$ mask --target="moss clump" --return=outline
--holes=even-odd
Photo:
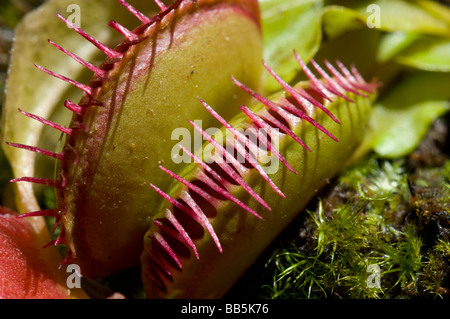
[[[341,175],[337,185],[318,203],[316,211],[308,211],[308,216],[301,221],[300,233],[286,245],[276,249],[266,264],[267,271],[273,274],[272,283],[264,285],[264,298],[401,298],[416,297],[425,298],[448,297],[450,284],[450,215],[449,160],[440,167],[415,169],[402,160],[385,160],[371,158]],[[375,273],[379,268],[379,280],[377,285]]]

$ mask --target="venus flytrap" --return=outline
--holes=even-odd
[[[85,276],[100,277],[137,265],[142,247],[142,237],[150,222],[151,211],[157,197],[145,187],[150,172],[154,171],[163,185],[169,181],[157,168],[158,162],[171,166],[169,137],[174,128],[186,125],[183,120],[187,117],[202,118],[202,107],[197,105],[197,95],[215,101],[217,111],[230,113],[249,98],[230,83],[229,78],[232,74],[251,87],[258,87],[261,51],[258,7],[256,1],[177,1],[167,7],[161,5],[161,13],[149,18],[124,1],[118,1],[143,23],[132,32],[115,22],[110,22],[110,26],[124,36],[125,40],[117,48],[111,49],[62,17],[58,17],[108,56],[104,63],[97,67],[79,58],[50,40],[52,45],[95,73],[94,78],[87,84],[79,83],[38,65],[39,69],[84,91],[84,95],[78,104],[66,99],[63,105],[75,114],[69,127],[65,127],[19,109],[22,114],[58,130],[67,135],[66,144],[62,152],[56,153],[15,143],[8,145],[44,154],[59,160],[61,169],[56,179],[29,177],[18,177],[15,182],[32,182],[56,187],[58,197],[57,209],[30,213],[29,216],[52,216],[63,225],[55,244],[64,243],[68,248],[64,263],[79,263]],[[217,72],[213,66],[221,64],[221,72]]]
[[[33,146],[9,142],[9,146],[45,155],[59,161],[60,169],[55,179],[36,177],[17,177],[13,182],[29,182],[55,187],[57,195],[57,208],[25,213],[27,217],[50,216],[60,225],[59,237],[49,244],[68,246],[63,264],[77,263],[84,277],[101,277],[137,265],[144,237],[144,248],[141,258],[143,278],[149,297],[160,296],[167,288],[163,278],[169,276],[181,294],[168,293],[168,297],[220,297],[317,191],[327,178],[335,175],[359,142],[369,116],[370,102],[377,85],[365,81],[353,66],[349,71],[339,60],[336,67],[325,61],[329,74],[313,60],[313,66],[323,79],[318,79],[295,52],[295,60],[310,80],[292,87],[264,62],[266,70],[284,90],[269,98],[259,94],[261,38],[258,4],[254,1],[175,1],[170,7],[157,2],[161,11],[150,19],[125,1],[118,1],[143,23],[132,32],[113,20],[108,24],[126,38],[113,50],[60,15],[61,20],[105,54],[107,59],[98,67],[84,60],[50,40],[50,44],[95,74],[87,85],[35,64],[38,69],[85,92],[79,104],[65,99],[64,106],[75,114],[68,128],[21,109],[20,113],[61,132],[67,137],[62,152],[54,152]],[[188,164],[184,170],[195,172],[190,178],[199,180],[191,183],[170,171],[176,168],[171,160],[171,145],[167,142],[172,129],[190,124],[209,142],[214,151],[209,167],[191,153],[187,153],[206,171],[200,172]],[[155,210],[158,193],[168,198],[164,192],[173,178],[196,193],[181,191],[183,202],[171,202],[189,216],[181,218],[178,212],[163,209],[162,214]],[[227,142],[223,146],[191,121],[200,117],[208,127],[211,119],[218,120],[225,128]],[[190,290],[187,280],[205,261],[209,266],[197,290]],[[190,253],[188,248],[179,242],[180,236],[192,250],[197,260],[190,259],[179,280],[170,267],[183,268],[178,255],[189,259]],[[268,170],[265,157],[268,151],[284,164],[286,169],[276,166]],[[245,259],[238,268],[224,276],[219,275],[226,264],[236,262],[237,257]],[[226,200],[249,212],[255,219],[242,218]],[[249,238],[265,234],[256,250],[248,247]],[[260,146],[233,127],[252,131]],[[241,114],[228,124],[227,120],[233,112],[233,105],[240,106]],[[258,211],[263,207],[274,212],[263,218]],[[150,176],[154,184],[155,192],[146,186]],[[308,152],[324,154],[309,159]],[[241,155],[241,164],[234,156],[234,150]],[[261,144],[265,146],[265,155],[260,155]],[[218,73],[213,66],[219,64],[222,69]],[[296,200],[296,194],[302,194],[302,201]],[[269,191],[258,175],[271,187]],[[143,234],[153,220],[147,236]],[[203,118],[202,112],[213,116]],[[223,188],[227,182],[232,190]],[[260,103],[253,108],[254,99]],[[249,192],[253,200],[243,194]]]
[[[167,200],[160,207],[145,238],[145,247],[141,257],[143,280],[148,296],[160,298],[217,298],[222,296],[254,261],[267,246],[294,218],[325,183],[339,171],[358,144],[369,118],[371,101],[367,94],[372,96],[378,84],[365,82],[354,68],[350,71],[337,61],[340,71],[326,61],[327,68],[337,78],[332,78],[313,60],[313,65],[324,79],[319,80],[296,53],[294,57],[311,80],[292,87],[286,83],[265,63],[266,69],[285,89],[269,98],[263,97],[234,79],[235,84],[260,102],[252,108],[241,106],[242,112],[228,123],[204,101],[199,102],[224,126],[219,137],[211,137],[191,121],[190,122],[208,141],[197,154],[184,150],[196,163],[188,164],[177,175],[162,165],[161,169],[174,179],[173,185],[167,193],[152,183],[152,188]],[[265,174],[254,149],[265,142],[254,144],[237,130],[248,131],[252,129],[256,131],[263,128],[271,139],[264,144],[274,153],[283,164],[273,174]],[[279,139],[278,147],[274,147],[270,140]],[[245,161],[239,162],[238,153]],[[203,150],[213,148],[215,152]]]
[[[100,277],[137,265],[140,257],[143,281],[148,297],[221,297],[286,225],[287,226],[321,187],[342,168],[361,141],[369,121],[370,105],[377,95],[376,84],[366,82],[355,67],[348,69],[339,61],[334,65],[325,60],[323,67],[310,58],[327,56],[335,46],[320,49],[322,41],[335,40],[341,47],[350,42],[341,42],[340,35],[361,26],[367,19],[366,5],[356,5],[344,11],[329,1],[312,1],[300,6],[274,0],[261,1],[264,19],[260,21],[257,1],[216,0],[187,1],[155,2],[159,14],[147,16],[124,1],[119,1],[143,24],[132,31],[113,21],[108,24],[126,40],[112,49],[60,16],[61,20],[108,56],[100,67],[83,60],[56,42],[50,41],[50,47],[63,52],[95,75],[90,82],[72,80],[39,64],[38,69],[85,93],[78,104],[65,98],[64,106],[75,114],[68,128],[32,113],[45,114],[21,109],[20,113],[60,131],[65,135],[66,143],[62,152],[24,145],[21,140],[8,140],[9,144],[19,151],[33,151],[54,159],[61,164],[55,179],[15,176],[22,194],[30,193],[21,182],[35,182],[56,187],[58,200],[56,209],[32,212],[23,216],[53,216],[62,229],[54,244],[67,244],[68,250],[64,263],[78,262],[84,275]],[[180,128],[200,134],[206,143],[198,153],[187,144],[175,145],[173,131]],[[445,35],[445,26],[426,14],[422,24],[401,28],[404,32],[428,30],[432,34]],[[430,59],[398,51],[385,54],[389,63],[394,60],[417,66]],[[375,63],[372,56],[351,52],[343,58],[362,66],[365,76]],[[389,33],[399,27],[391,17],[382,15],[380,29]],[[294,34],[301,37],[294,59],[284,45]],[[301,16],[294,32],[278,19],[287,16],[286,22]],[[423,14],[415,6],[401,1],[411,16]],[[376,144],[372,133],[364,144],[360,155]],[[218,123],[224,127],[213,137],[207,129]],[[173,161],[173,154],[180,154],[191,163],[184,164]],[[376,1],[384,15],[391,4],[383,1]],[[368,38],[375,44],[379,30],[374,30]],[[383,74],[382,79],[390,83],[393,74]],[[262,53],[261,25],[266,35]],[[264,52],[266,72],[259,62]],[[264,92],[280,88],[280,92],[269,95]],[[312,63],[309,69],[300,57]],[[309,80],[291,86],[298,79]],[[269,14],[280,11],[285,13],[279,16]],[[311,276],[310,287],[316,283]]]

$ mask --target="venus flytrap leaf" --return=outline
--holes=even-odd
[[[51,66],[53,71],[58,73],[69,74],[72,79],[79,79],[89,71],[76,62],[69,59],[58,59],[62,54],[50,46],[45,44],[49,38],[86,59],[94,59],[101,55],[95,48],[81,38],[72,37],[73,30],[62,25],[55,17],[56,13],[66,13],[67,7],[74,1],[66,0],[53,0],[47,2],[43,6],[26,16],[17,27],[15,31],[15,39],[7,84],[7,92],[2,117],[2,134],[3,140],[10,141],[52,149],[56,149],[56,143],[46,145],[42,142],[55,141],[59,138],[55,135],[48,139],[39,139],[44,126],[34,121],[29,121],[17,112],[17,108],[49,118],[56,110],[61,103],[63,99],[79,99],[81,95],[79,91],[73,88],[67,83],[52,78],[36,69],[33,63],[45,66]],[[107,20],[118,15],[120,5],[105,0],[97,1],[89,1],[81,0],[76,2],[82,8],[83,22],[89,28],[89,32],[101,41],[111,38],[114,32],[103,27]],[[12,164],[15,177],[34,175],[35,156],[23,150],[2,145],[6,155]],[[17,196],[17,205],[20,212],[39,209],[31,185],[17,184],[18,189]],[[45,90],[38,90],[42,87],[52,87],[52,95]],[[97,12],[102,12],[100,19]]]
[[[151,226],[145,238],[145,247],[141,257],[143,282],[148,296],[159,298],[220,298],[254,261],[267,246],[289,223],[326,182],[330,178],[339,171],[361,140],[361,134],[366,126],[370,112],[371,99],[365,95],[376,90],[378,85],[366,83],[353,68],[354,73],[346,73],[346,68],[338,63],[345,76],[335,71],[339,79],[320,80],[328,91],[333,85],[356,103],[350,102],[336,95],[331,96],[332,102],[314,95],[326,108],[325,112],[305,98],[317,89],[313,84],[317,81],[299,83],[292,88],[283,83],[269,67],[268,71],[286,88],[267,99],[234,82],[262,103],[249,108],[241,107],[242,112],[223,127],[219,140],[205,135],[208,142],[196,154],[196,161],[181,168],[178,175],[169,171],[175,182],[167,192],[162,192],[152,183],[152,187],[165,198],[154,218],[159,222]],[[264,131],[292,167],[294,172],[287,166],[280,164],[266,176],[258,169],[260,158],[250,153],[252,147],[246,143],[247,149],[242,152],[235,144],[247,142],[234,133],[234,129]],[[214,179],[213,174],[205,172],[205,165],[221,176],[215,183],[242,203],[230,201],[206,185],[204,175],[209,174]],[[169,212],[183,226],[192,241],[186,242],[182,235],[167,231],[175,226],[167,218]],[[240,176],[264,201],[256,197],[238,183],[235,176]],[[344,77],[348,86],[364,88],[355,94],[343,88]],[[282,130],[288,127],[300,140]],[[236,151],[242,155],[246,161],[239,163]],[[190,242],[195,245],[195,259],[191,253]],[[340,118],[340,125],[334,118],[328,111]],[[250,214],[251,210],[259,212],[260,217]],[[222,119],[215,113],[210,113],[223,123]],[[329,71],[334,70],[330,64],[326,64]],[[327,128],[327,134],[317,127]],[[273,121],[274,116],[284,123]],[[271,210],[264,208],[266,201]],[[200,185],[201,191],[192,186]],[[202,101],[207,110],[210,106]],[[218,152],[209,152],[212,147]],[[311,120],[317,121],[313,126]]]
[[[171,150],[176,142],[170,140],[172,130],[179,127],[189,127],[186,118],[205,119],[204,125],[210,125],[210,120],[197,98],[201,96],[212,101],[217,111],[228,117],[251,98],[230,82],[231,74],[250,87],[259,89],[260,81],[262,49],[258,1],[177,0],[167,7],[157,2],[160,12],[153,16],[148,17],[123,0],[118,2],[129,11],[129,16],[141,21],[143,25],[130,30],[117,23],[108,23],[112,30],[126,38],[117,47],[109,46],[63,17],[59,15],[60,28],[70,31],[106,56],[106,60],[98,66],[80,60],[77,51],[73,54],[52,40],[49,46],[59,54],[64,53],[95,75],[88,83],[79,82],[44,67],[37,67],[43,72],[84,91],[80,102],[65,100],[64,105],[74,113],[71,123],[66,127],[45,119],[37,109],[37,116],[22,110],[23,114],[67,135],[62,153],[58,156],[60,168],[55,180],[37,177],[20,177],[13,180],[19,184],[29,182],[55,186],[57,193],[57,220],[62,227],[57,242],[67,245],[67,252],[63,263],[78,263],[84,277],[101,277],[123,269],[138,265],[143,236],[151,221],[152,210],[159,196],[145,187],[150,174],[164,187],[172,180],[157,168],[160,162],[172,167]],[[43,153],[41,149],[13,143],[19,153],[25,150]],[[5,133],[5,138],[16,140],[14,135]],[[220,64],[220,73],[216,69]]]
[[[32,218],[17,218],[17,213],[0,206],[0,298],[5,299],[55,299],[78,298],[87,298],[87,296],[80,288],[68,289],[67,284],[67,274],[64,269],[58,269],[59,261],[59,257],[55,247],[50,247],[44,250],[40,244],[39,235],[33,225]]]
[[[28,112],[39,114],[46,118],[67,120],[70,116],[69,112],[58,106],[63,98],[77,100],[80,96],[80,92],[67,83],[50,77],[37,69],[33,64],[52,65],[52,70],[66,74],[70,73],[73,79],[85,78],[87,70],[74,61],[69,61],[57,58],[61,53],[56,50],[49,45],[44,45],[49,37],[87,59],[92,59],[100,55],[96,49],[80,39],[74,39],[69,36],[73,31],[58,23],[54,16],[56,12],[66,13],[67,6],[74,1],[64,0],[54,0],[48,2],[25,17],[15,29],[15,39],[6,88],[6,93],[2,115],[2,141],[10,141],[35,146],[54,151],[59,151],[58,145],[59,133],[50,129],[45,129],[41,123],[29,120],[17,111],[18,106]],[[6,156],[9,160],[15,177],[39,175],[43,173],[48,175],[53,174],[54,162],[37,159],[39,165],[36,165],[36,157],[33,153],[20,148],[15,148],[2,143],[2,147]],[[82,7],[91,9],[83,11],[83,20],[89,27],[90,32],[103,42],[113,33],[103,27],[102,21],[117,15],[119,5],[110,5],[110,1],[87,1],[81,0],[76,2]],[[15,183],[15,204],[20,213],[40,210],[35,194],[36,187],[29,183]],[[34,217],[29,220],[37,231],[37,241],[43,246],[51,240],[44,219],[40,217]],[[38,89],[51,87],[51,94],[46,90]],[[100,20],[96,12],[102,12]]]

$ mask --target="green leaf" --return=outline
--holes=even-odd
[[[416,68],[428,71],[446,72],[450,72],[450,39],[431,37],[426,37],[424,36],[417,40],[406,49],[402,51],[396,59],[397,62]]]
[[[399,31],[446,36],[450,35],[450,9],[442,5],[437,4],[432,1],[424,0],[409,1],[403,0],[374,0],[352,1],[341,0],[337,1],[328,1],[327,3],[342,5],[355,10],[360,14],[365,17],[366,22],[380,22],[379,30],[391,32]]]
[[[2,114],[2,140],[36,146],[43,146],[39,141],[49,141],[58,139],[41,139],[42,132],[47,132],[42,124],[28,118],[18,112],[17,108],[50,119],[66,119],[58,124],[67,125],[71,117],[66,114],[57,114],[64,109],[62,102],[67,99],[77,102],[81,95],[80,90],[76,89],[70,84],[54,78],[37,69],[33,64],[37,64],[75,80],[86,83],[93,74],[48,43],[49,38],[59,45],[88,61],[100,61],[104,59],[104,55],[90,43],[67,26],[56,17],[57,12],[68,19],[75,12],[68,6],[74,4],[78,6],[80,10],[81,26],[86,32],[107,45],[116,44],[120,37],[117,33],[107,26],[108,21],[113,18],[128,27],[133,28],[139,25],[139,21],[130,13],[124,13],[124,9],[117,1],[103,0],[49,0],[42,6],[29,14],[20,22],[15,31],[15,38],[7,83],[6,97]],[[5,154],[10,162],[15,177],[30,176],[37,176],[35,169],[35,153],[11,147],[2,143]],[[18,190],[16,201],[19,212],[30,211],[39,209],[31,183],[17,183]],[[147,4],[138,7],[146,13],[156,10],[156,6],[152,1]],[[43,145],[51,150],[56,150],[57,145]],[[50,95],[48,87],[53,88]]]
[[[336,6],[332,5],[324,8],[323,11],[323,31],[329,39],[333,39],[345,33],[356,29],[360,29],[366,26],[365,17],[354,10],[341,6]]]
[[[317,51],[320,45],[322,36],[321,27],[321,18],[322,0],[312,0],[308,1],[298,0],[260,0],[262,15],[262,21],[265,47],[264,58],[268,65],[272,68],[286,81],[291,81],[299,70],[298,64],[291,53],[295,49],[304,61],[308,61]],[[279,84],[271,77],[267,77],[265,84],[266,90],[271,91],[279,88]]]
[[[450,103],[447,101],[430,101],[418,104],[403,110],[398,110],[388,109],[381,107],[376,108],[373,115],[373,120],[378,130],[384,129],[382,133],[380,132],[375,140],[374,150],[381,156],[392,158],[403,156],[413,151],[425,134],[434,119],[450,109]]]
[[[438,117],[450,109],[450,90],[448,90],[450,79],[450,74],[446,73],[419,72],[409,77],[393,88],[383,97],[379,101],[375,106],[371,119],[371,134],[367,137],[367,142],[373,149],[377,153],[381,156],[391,158],[403,156],[413,151],[424,136],[432,122]]]
[[[419,35],[410,33],[407,33],[400,31],[397,32],[387,33],[382,36],[378,50],[377,55],[377,59],[380,63],[384,63],[398,55],[401,51],[408,47],[418,39]]]

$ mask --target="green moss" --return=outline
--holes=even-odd
[[[276,249],[266,264],[266,268],[273,272],[272,282],[263,286],[265,298],[398,298],[413,297],[432,298],[448,296],[450,275],[448,225],[444,222],[431,222],[438,220],[450,221],[450,212],[448,208],[448,180],[449,160],[443,167],[421,170],[421,174],[414,173],[404,160],[389,161],[371,158],[355,167],[350,169],[342,175],[336,185],[327,196],[321,199],[315,211],[308,211],[308,215],[301,223],[300,236],[290,239],[288,244]],[[429,192],[433,193],[434,210],[424,210],[420,203],[425,202],[430,206],[430,199],[422,197]],[[374,285],[372,268],[379,267],[380,285]]]

